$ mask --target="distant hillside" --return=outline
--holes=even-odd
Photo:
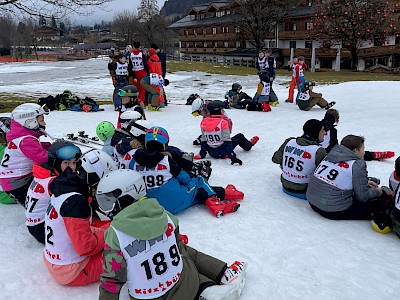
[[[182,17],[186,15],[189,9],[194,5],[198,5],[210,2],[213,0],[167,0],[161,10],[161,14],[169,19],[177,19]]]

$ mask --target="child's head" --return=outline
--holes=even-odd
[[[259,49],[258,56],[260,58],[266,57],[265,56],[264,50],[261,49],[260,51]]]
[[[145,140],[145,148],[150,151],[162,152],[166,150],[168,146],[169,140],[169,136],[168,132],[164,128],[156,126],[152,127],[146,131]]]
[[[223,112],[224,104],[222,101],[218,100],[213,100],[208,103],[207,108],[211,116],[212,115],[221,115]]]
[[[297,59],[299,63],[304,62],[305,59],[304,56],[299,56]]]
[[[124,54],[120,53],[118,56],[118,61],[123,64],[126,63],[126,58]]]
[[[131,102],[131,103],[135,102],[138,96],[138,90],[135,86],[131,85],[128,85],[119,90],[118,94],[121,98],[122,103],[123,105],[127,104]]]
[[[44,115],[49,114],[49,110],[46,105],[41,106],[37,104],[31,103],[26,103],[18,106],[12,111],[11,118],[14,121],[26,128],[34,130],[37,130],[41,128],[45,128],[46,124],[44,120]]]
[[[326,133],[323,122],[315,119],[311,119],[307,121],[306,121],[304,125],[303,126],[303,131],[304,135],[315,140],[322,142]]]
[[[336,125],[339,121],[339,111],[335,109],[331,108],[326,111],[325,116],[330,115],[332,115],[334,118]]]
[[[101,121],[96,128],[96,134],[102,142],[104,142],[113,136],[115,129],[114,125],[111,122],[107,121]]]
[[[204,100],[197,96],[193,101],[191,105],[192,111],[192,115],[196,117],[199,116],[205,116],[206,114],[205,105]]]
[[[6,135],[10,130],[10,125],[11,119],[8,117],[0,117],[0,143],[1,145],[5,145],[7,144]]]
[[[239,84],[237,83],[233,83],[235,84],[232,84],[232,91],[237,92],[235,93],[240,93],[242,88],[243,87]]]
[[[138,50],[139,48],[140,50],[140,42],[136,41],[132,44],[133,46],[133,48]]]
[[[294,64],[298,63],[298,58],[297,57],[293,57],[292,62]]]
[[[265,51],[265,56],[267,57],[271,55],[272,54],[272,50],[270,49],[269,49]]]
[[[76,171],[77,167],[77,162],[81,155],[82,154],[80,148],[68,141],[61,140],[55,142],[49,147],[48,152],[48,164],[56,170],[60,174],[65,171],[68,167],[73,171]]]
[[[142,175],[135,171],[128,169],[118,169],[109,173],[102,178],[97,186],[96,197],[97,202],[101,210],[111,219],[122,210],[133,203],[142,199],[146,196],[146,185]]]
[[[364,158],[365,150],[364,142],[365,140],[364,136],[347,135],[342,140],[340,144],[344,146],[354,152],[362,159]]]

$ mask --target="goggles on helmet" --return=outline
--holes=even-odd
[[[56,150],[56,157],[62,160],[70,160],[74,158],[79,159],[81,155],[81,151],[80,148],[74,145],[69,145]]]
[[[114,210],[116,202],[118,198],[121,194],[121,191],[122,190],[118,189],[111,192],[99,194],[96,195],[96,199],[99,205],[99,206],[104,213],[108,213]]]

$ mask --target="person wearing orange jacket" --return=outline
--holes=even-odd
[[[148,52],[150,56],[147,62],[148,70],[148,75],[144,77],[141,81],[141,85],[148,93],[148,103],[149,101],[148,110],[156,110],[160,111],[160,108],[164,106],[164,91],[163,93],[164,80],[162,76],[163,73],[161,61],[154,48],[150,48]]]

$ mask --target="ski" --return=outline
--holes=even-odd
[[[89,137],[87,134],[86,136],[84,131],[80,131],[77,135],[73,133],[66,134],[63,138],[72,142],[76,144],[92,148],[101,149],[102,145],[104,144],[100,141],[99,141],[97,137]]]

